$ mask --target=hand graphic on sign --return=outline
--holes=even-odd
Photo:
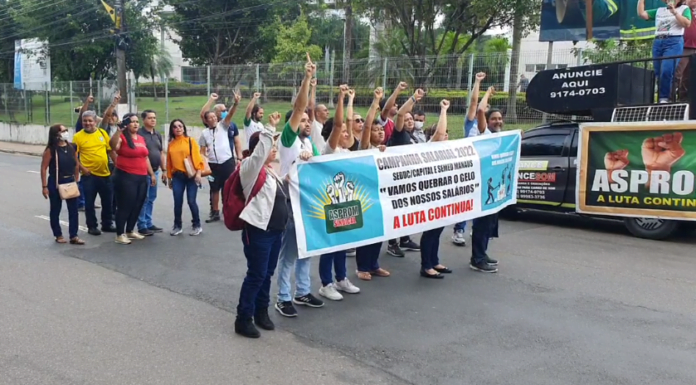
[[[650,175],[651,171],[671,171],[671,167],[680,159],[684,156],[685,152],[682,146],[683,134],[678,132],[673,134],[666,134],[660,137],[648,138],[644,140],[641,151],[644,164],[649,176],[647,184],[650,185]]]
[[[604,160],[605,169],[607,170],[609,179],[609,183],[613,183],[613,171],[617,170],[621,170],[625,168],[629,163],[628,156],[628,150],[617,150],[619,151],[610,152],[606,153]]]

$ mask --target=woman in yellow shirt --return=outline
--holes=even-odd
[[[182,234],[182,215],[184,192],[186,192],[187,201],[192,215],[192,229],[191,236],[196,236],[202,233],[199,211],[196,200],[197,192],[201,185],[201,173],[204,169],[205,165],[201,155],[199,146],[195,139],[187,136],[187,130],[183,120],[175,119],[170,123],[169,134],[169,141],[167,153],[167,166],[166,184],[173,190],[174,202],[174,225],[170,235],[175,236]],[[192,169],[187,171],[187,162]],[[196,172],[192,177],[188,175]]]

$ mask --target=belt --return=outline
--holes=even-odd
[[[655,38],[658,39],[676,38],[683,38],[683,35],[656,35]]]

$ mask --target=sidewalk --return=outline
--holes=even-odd
[[[19,154],[29,155],[34,156],[41,156],[45,148],[45,145],[36,145],[19,143],[9,142],[4,142],[0,141],[0,152]]]

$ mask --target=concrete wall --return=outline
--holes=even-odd
[[[20,143],[26,144],[43,145],[47,143],[49,127],[43,125],[27,124],[25,125],[0,122],[0,141]]]

